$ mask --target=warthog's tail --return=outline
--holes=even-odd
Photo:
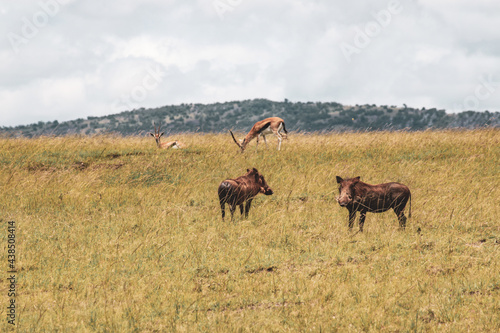
[[[409,199],[410,203],[409,208],[409,213],[408,217],[411,218],[411,193],[410,191]]]
[[[231,184],[225,181],[223,181],[219,186],[218,190],[219,200],[221,204],[227,203],[231,195]]]

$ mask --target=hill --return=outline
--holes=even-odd
[[[124,135],[141,135],[151,131],[153,122],[161,121],[163,130],[169,133],[192,132],[222,132],[231,129],[246,131],[258,120],[272,116],[279,116],[285,119],[288,130],[309,132],[385,130],[416,130],[462,128],[473,129],[487,126],[496,127],[500,126],[500,112],[480,112],[468,111],[456,114],[448,114],[444,110],[430,109],[418,109],[406,107],[366,105],[347,106],[333,102],[297,102],[293,103],[288,101],[278,102],[262,99],[210,104],[188,104],[174,105],[151,109],[139,109],[101,117],[91,117],[63,122],[40,122],[29,125],[13,127],[4,127],[0,129],[3,134],[30,137],[44,135],[61,135],[72,134],[91,135],[112,132]]]

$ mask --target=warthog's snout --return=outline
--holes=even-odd
[[[336,201],[338,202],[341,207],[346,207],[348,205],[349,201],[349,199],[348,201],[345,197],[341,198],[340,196],[338,197],[336,197]]]
[[[272,195],[274,193],[272,189],[269,188],[265,190],[264,194],[267,195]]]

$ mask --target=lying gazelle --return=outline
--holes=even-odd
[[[160,133],[161,121],[157,129],[155,122],[154,124],[155,130],[154,134],[150,132],[149,134],[155,138],[158,148],[165,149],[171,148],[175,149],[179,149],[184,147],[184,144],[179,141],[171,141],[163,143],[160,142],[161,138],[164,134],[164,132]]]
[[[283,138],[287,139],[287,131],[285,125],[284,120],[278,117],[272,117],[257,122],[253,126],[250,131],[240,143],[235,139],[234,135],[230,129],[230,132],[234,141],[240,148],[242,153],[251,140],[257,137],[257,141],[256,150],[259,142],[259,136],[262,136],[267,147],[267,143],[265,135],[270,134],[275,134],[278,140],[278,150],[280,150],[281,144]],[[280,134],[283,129],[284,134]]]

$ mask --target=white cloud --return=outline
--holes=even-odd
[[[72,1],[62,5],[62,0],[57,0],[61,5],[56,14],[48,16],[48,21],[25,43],[18,45],[19,52],[15,53],[7,34],[14,33],[22,37],[23,25],[42,9],[39,3],[10,2],[0,5],[0,16],[3,20],[0,35],[0,91],[2,113],[0,126],[23,124],[56,119],[60,121],[116,112],[123,96],[135,94],[138,99],[132,104],[142,107],[154,107],[171,104],[198,102],[206,103],[250,98],[289,99],[293,101],[333,101],[352,104],[404,104],[417,107],[435,107],[458,111],[474,106],[479,110],[500,110],[500,67],[500,24],[495,15],[500,8],[499,1],[480,0],[473,3],[463,0],[399,0],[401,11],[391,15],[387,25],[380,20],[391,5],[391,0],[346,2],[321,0],[294,0],[222,2],[234,4],[221,18],[212,0],[184,1],[106,1],[99,5],[92,2]],[[358,32],[371,33],[368,43],[352,54],[349,63],[339,46],[343,43],[355,45]],[[483,77],[488,77],[494,87],[487,98],[475,98],[476,91],[485,92],[480,86]],[[147,76],[152,67],[165,73],[157,84],[148,84]]]

